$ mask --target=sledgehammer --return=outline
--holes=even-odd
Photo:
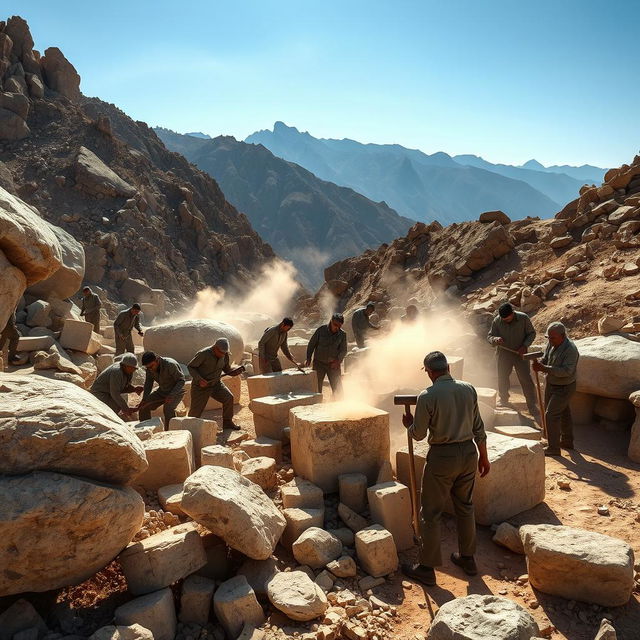
[[[407,431],[409,463],[410,487],[412,510],[412,521],[414,532],[414,536],[419,539],[418,515],[417,492],[416,474],[415,467],[413,445],[413,440],[408,430]],[[394,395],[394,405],[404,405],[405,409],[405,415],[411,416],[410,406],[417,404],[417,395]]]

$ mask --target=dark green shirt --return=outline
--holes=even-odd
[[[277,357],[278,351],[281,349],[283,353],[288,359],[293,360],[289,350],[287,338],[289,332],[280,330],[280,324],[265,330],[258,344],[259,353],[259,357],[264,360],[271,360]]]
[[[352,320],[352,330],[355,335],[364,337],[369,329],[375,326],[371,324],[369,316],[368,317],[366,313],[366,308],[360,308],[353,313]]]
[[[332,333],[328,324],[318,327],[309,341],[307,349],[307,360],[316,362],[327,365],[333,360],[337,360],[341,363],[347,352],[347,337],[345,332],[340,328],[336,333]]]
[[[230,362],[230,358],[228,353],[219,359],[215,354],[212,347],[208,347],[197,352],[193,359],[188,364],[188,368],[193,380],[192,384],[196,385],[200,380],[204,380],[213,384],[219,382],[222,374],[231,371]]]
[[[528,348],[533,342],[536,336],[536,332],[528,315],[522,312],[515,311],[513,320],[509,323],[505,322],[498,314],[493,320],[488,336],[488,340],[492,345],[496,345],[496,338],[503,338],[505,347],[509,349],[516,350],[523,346]]]
[[[165,396],[175,396],[184,393],[185,377],[178,362],[171,358],[167,357],[158,357],[159,362],[158,367],[153,371],[147,368],[143,396],[143,402],[151,393],[155,381],[158,385],[158,391]]]
[[[82,300],[81,311],[81,315],[91,314],[99,311],[101,307],[101,301],[98,295],[92,292],[87,296],[83,296]]]
[[[567,385],[576,381],[576,375],[577,365],[579,358],[579,352],[574,342],[566,337],[562,343],[556,347],[548,344],[541,362],[545,365],[552,367],[551,372],[547,373],[547,383],[554,385]]]
[[[118,362],[109,366],[99,374],[90,389],[91,393],[101,393],[109,395],[121,409],[128,409],[127,401],[122,396],[123,393],[133,391],[131,384],[132,375],[127,375]]]
[[[114,322],[114,330],[116,334],[122,337],[127,337],[131,332],[134,327],[138,332],[142,331],[140,324],[140,314],[134,315],[128,309],[119,313]]]

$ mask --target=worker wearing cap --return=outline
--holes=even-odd
[[[90,389],[91,393],[114,411],[121,414],[126,418],[136,412],[136,408],[130,408],[127,401],[123,394],[133,392],[140,394],[144,388],[140,386],[134,387],[131,383],[133,374],[138,367],[136,356],[132,353],[125,353],[119,361],[115,362],[104,370],[98,375]]]
[[[20,334],[16,326],[16,320],[15,309],[9,316],[5,326],[0,333],[0,353],[4,347],[4,343],[8,341],[8,364],[15,364],[19,362],[19,358],[17,355],[17,349],[19,342]]]
[[[534,370],[547,375],[545,390],[545,411],[548,445],[545,449],[545,456],[561,456],[561,448],[570,450],[574,448],[573,433],[573,425],[570,407],[570,400],[576,390],[576,375],[579,353],[575,343],[567,337],[565,326],[559,322],[553,322],[548,326],[546,334],[548,342],[541,362],[535,361],[533,365]]]
[[[309,366],[313,360],[313,367],[317,375],[318,390],[321,394],[325,376],[328,377],[334,398],[342,392],[341,369],[341,364],[347,352],[347,337],[342,327],[344,323],[344,316],[340,313],[334,313],[328,324],[318,327],[308,343],[305,366]]]
[[[289,350],[287,340],[288,332],[294,325],[292,318],[285,317],[280,324],[266,329],[259,341],[258,345],[260,368],[261,374],[282,371],[282,367],[278,355],[278,351],[281,350],[285,357],[297,366],[299,366],[293,358]]]
[[[114,328],[116,355],[126,352],[134,352],[133,340],[130,332],[135,328],[140,336],[144,336],[140,323],[139,315],[141,311],[141,307],[138,303],[134,303],[131,308],[123,311],[117,316],[114,322]]]
[[[201,416],[210,397],[216,400],[222,404],[223,429],[239,429],[240,427],[233,422],[233,412],[234,398],[231,392],[221,379],[223,373],[233,376],[238,375],[244,371],[244,367],[232,369],[230,365],[229,343],[226,338],[219,338],[213,345],[199,351],[187,365],[192,378],[191,389],[191,403],[189,416],[196,417]]]
[[[95,325],[93,330],[97,333],[100,333],[100,311],[102,304],[99,296],[92,291],[89,287],[84,287],[82,291],[83,295],[80,316],[84,316],[85,321]]]
[[[529,362],[522,357],[526,353],[536,337],[536,332],[527,314],[514,310],[511,304],[505,303],[498,308],[498,314],[494,317],[488,335],[488,341],[496,348],[496,356],[498,375],[499,402],[503,405],[508,405],[509,399],[509,380],[512,369],[515,368],[517,376],[523,391],[529,412],[536,421],[540,423],[540,414],[536,400],[536,395]]]
[[[486,476],[490,469],[486,445],[486,435],[479,411],[476,391],[472,385],[452,378],[446,358],[443,353],[437,351],[426,354],[424,366],[433,385],[418,395],[414,419],[409,412],[403,415],[403,423],[414,440],[422,440],[428,436],[429,449],[422,478],[420,524],[420,544],[419,564],[403,565],[404,573],[427,585],[436,584],[434,567],[442,565],[440,519],[449,495],[452,499],[457,523],[459,552],[452,554],[451,560],[469,575],[477,574],[474,556],[477,541],[472,497],[477,469],[481,477]]]
[[[142,356],[142,364],[146,370],[146,375],[142,401],[139,407],[139,420],[146,420],[150,418],[152,410],[162,405],[165,422],[165,428],[167,428],[170,420],[176,415],[176,409],[185,394],[185,377],[179,363],[174,359],[167,357],[159,357],[153,352],[147,351]],[[154,381],[158,386],[157,390],[153,391]]]
[[[369,301],[366,306],[358,309],[354,313],[352,317],[352,329],[356,343],[359,348],[362,348],[366,346],[366,340],[369,330],[379,330],[379,327],[371,323],[370,317],[375,310],[375,304]]]

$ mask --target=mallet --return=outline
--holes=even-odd
[[[412,521],[415,537],[419,538],[418,516],[417,493],[417,488],[413,446],[413,440],[408,430],[407,432],[409,463],[410,486],[412,509]],[[404,405],[405,409],[405,415],[411,416],[410,406],[417,404],[417,395],[394,395],[394,405]]]

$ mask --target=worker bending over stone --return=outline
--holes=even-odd
[[[152,410],[163,405],[165,428],[176,414],[175,410],[185,394],[185,377],[179,364],[176,360],[168,357],[159,357],[153,352],[147,351],[142,356],[142,364],[146,370],[146,374],[142,402],[138,408],[140,421],[150,419]],[[157,390],[153,391],[154,381],[158,386]]]
[[[425,356],[424,367],[433,384],[418,395],[414,419],[410,413],[403,415],[403,423],[414,440],[422,440],[428,436],[429,449],[422,477],[420,522],[420,551],[418,564],[403,566],[403,573],[429,586],[436,584],[434,567],[442,565],[440,521],[448,496],[451,495],[457,524],[459,552],[451,554],[451,560],[469,575],[475,575],[477,571],[474,556],[476,545],[475,519],[472,498],[477,469],[482,478],[489,473],[490,463],[488,459],[484,426],[479,411],[476,391],[472,385],[452,378],[445,355],[437,350]]]
[[[294,325],[292,318],[285,317],[280,324],[266,329],[263,334],[258,344],[260,371],[262,374],[282,371],[282,367],[278,355],[278,351],[281,351],[288,360],[298,367],[289,350],[287,340],[288,332]]]
[[[370,317],[375,310],[375,304],[369,301],[366,306],[358,309],[354,313],[352,317],[352,329],[356,343],[359,348],[362,348],[366,346],[367,337],[369,330],[379,330],[379,327],[371,323]]]
[[[546,375],[545,396],[544,403],[548,445],[545,449],[545,456],[561,456],[561,448],[570,450],[574,448],[572,415],[570,409],[570,400],[576,390],[576,373],[579,356],[578,350],[574,342],[567,337],[565,326],[559,322],[553,322],[548,326],[546,335],[548,343],[541,362],[535,361],[532,368]]]
[[[115,355],[126,352],[134,352],[133,340],[130,332],[135,328],[140,336],[144,336],[140,323],[139,315],[141,311],[141,307],[138,303],[134,303],[131,308],[123,311],[117,316],[114,322],[115,348]]]
[[[100,312],[102,305],[101,301],[98,295],[93,292],[89,287],[84,287],[82,291],[83,296],[82,301],[80,316],[83,316],[86,322],[92,323],[94,327],[93,329],[96,333],[100,333]],[[129,351],[133,352],[133,348]]]
[[[15,310],[9,315],[5,326],[0,333],[0,353],[3,349],[5,344],[8,340],[8,364],[17,364],[20,360],[17,354],[17,349],[19,342],[20,334],[16,325],[16,315]]]
[[[129,407],[127,400],[122,394],[135,393],[140,394],[143,390],[142,386],[131,386],[132,376],[138,367],[136,356],[132,353],[125,353],[119,362],[115,362],[100,373],[90,388],[90,392],[97,398],[112,409],[116,413],[128,418],[138,410],[134,407]]]
[[[313,361],[313,367],[317,375],[318,390],[321,394],[325,375],[329,380],[334,398],[342,392],[341,371],[341,364],[347,352],[347,337],[342,328],[344,317],[341,313],[334,313],[328,324],[318,327],[308,343],[305,366],[309,366]]]
[[[229,344],[227,338],[219,338],[213,345],[199,351],[187,365],[192,378],[191,389],[191,403],[189,416],[201,417],[210,396],[222,404],[223,422],[223,429],[240,429],[233,421],[234,396],[221,379],[223,373],[232,376],[238,375],[244,371],[244,366],[232,369],[230,365]]]
[[[496,348],[496,357],[498,376],[499,403],[505,407],[509,402],[509,380],[512,369],[515,368],[517,376],[524,394],[529,412],[536,421],[540,423],[540,411],[537,406],[536,395],[529,362],[523,358],[536,337],[536,332],[527,314],[514,310],[511,304],[505,303],[498,308],[498,313],[493,319],[487,340]]]

